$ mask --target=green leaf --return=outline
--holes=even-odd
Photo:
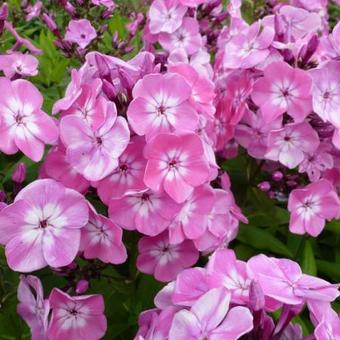
[[[287,246],[273,235],[267,231],[254,226],[241,225],[237,239],[242,242],[258,250],[265,251],[291,258],[293,257],[293,255]]]
[[[302,256],[301,269],[302,267],[303,272],[307,274],[314,275],[314,277],[317,273],[316,261],[315,258],[313,249],[310,240],[306,240],[303,251]]]
[[[316,264],[319,272],[324,275],[325,275],[334,282],[339,282],[340,280],[340,268],[339,264],[330,262],[328,261],[320,260],[316,260]]]

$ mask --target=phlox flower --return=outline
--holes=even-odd
[[[48,338],[50,339],[63,340],[61,339],[77,340],[81,339],[86,340],[91,340],[103,338],[107,328],[107,322],[104,313],[104,301],[102,295],[88,295],[72,297],[58,289],[54,288],[49,297],[52,313],[48,333]]]
[[[190,131],[194,131],[198,123],[198,115],[192,106],[189,101],[193,90],[181,75],[171,74],[153,74],[147,75],[141,80],[139,80],[133,89],[133,99],[128,108],[127,114],[128,120],[133,130],[139,135],[146,135],[147,141],[160,133]]]
[[[72,43],[76,43],[79,47],[83,49],[87,47],[91,42],[91,41],[97,37],[97,34],[94,28],[91,24],[87,19],[80,19],[78,20],[71,20],[68,25],[67,30],[66,28],[65,40],[70,42]]]
[[[230,308],[230,294],[223,288],[214,288],[207,292],[194,303],[190,310],[183,309],[175,314],[169,333],[169,340],[187,340],[202,339],[217,340],[221,339],[236,340],[253,329],[253,318],[251,313],[248,308],[239,306]]]
[[[41,12],[42,5],[43,5],[41,1],[39,0],[37,1],[36,1],[34,5],[30,5],[25,8],[25,12],[27,13],[26,17],[26,21],[30,21],[34,18],[39,17],[39,16]]]
[[[85,193],[90,186],[90,182],[87,180],[80,174],[67,162],[66,158],[65,149],[62,145],[59,146],[51,149],[46,156],[42,165],[39,170],[39,178],[50,178],[62,183],[65,187],[76,190],[81,193]]]
[[[81,229],[81,244],[80,248],[84,253],[84,257],[87,259],[93,259],[97,258],[106,263],[119,264],[125,262],[127,255],[126,249],[122,241],[122,230],[109,219],[103,215],[97,214],[94,208],[90,207],[89,212],[89,222]]]
[[[257,280],[261,287],[265,295],[285,304],[294,305],[299,305],[307,301],[313,300],[320,301],[333,301],[339,296],[338,288],[332,285],[326,281],[309,275],[303,274],[299,266],[296,262],[286,259],[279,259],[265,256],[261,254],[253,257],[247,262],[248,275]]]
[[[44,152],[44,144],[53,144],[57,141],[58,135],[58,129],[53,119],[41,110],[43,99],[42,95],[34,85],[28,81],[20,79],[11,82],[9,79],[0,77],[0,133],[1,137],[0,146],[0,150],[7,154],[13,154],[20,150],[28,157],[37,162],[41,160]]]
[[[340,212],[340,202],[336,192],[332,184],[328,181],[324,179],[321,179],[302,188],[293,190],[289,196],[288,209],[291,214],[289,228],[292,233],[301,234],[307,233],[314,237],[318,236],[322,231],[325,225],[325,220],[330,220],[339,216]]]
[[[176,278],[177,274],[181,272],[185,268],[190,267],[196,263],[199,257],[199,253],[189,239],[179,244],[175,245],[171,245],[166,232],[165,232],[154,237],[149,237],[145,236],[141,238],[138,245],[139,254],[137,260],[137,267],[139,271],[149,274],[153,274],[157,280],[165,282],[170,281]]]
[[[177,48],[183,48],[187,54],[191,55],[198,51],[203,45],[202,38],[199,32],[199,25],[196,19],[188,17],[183,19],[182,26],[172,33],[159,33],[159,41],[163,48],[168,51],[171,51]]]
[[[177,214],[173,219],[171,224],[169,226],[169,231],[170,243],[173,244],[180,243],[186,238],[194,240],[203,237],[209,222],[209,216],[215,202],[215,191],[208,185],[204,185],[195,189],[193,192],[183,204]]]
[[[34,76],[38,74],[38,66],[39,62],[37,58],[32,55],[28,54],[24,54],[19,52],[15,52],[7,55],[0,55],[0,68],[3,72],[6,77],[10,78],[17,74],[23,77]]]
[[[176,31],[182,24],[182,20],[187,10],[187,7],[183,6],[176,0],[154,0],[149,9],[149,29],[152,34],[156,34],[162,32],[172,33]]]
[[[196,8],[197,6],[206,2],[206,0],[179,0],[179,4],[180,3],[185,6],[192,7]]]
[[[137,230],[145,235],[154,236],[159,234],[167,228],[180,208],[171,198],[163,194],[158,194],[150,190],[141,190],[143,191],[127,192],[124,196],[112,199],[109,204],[109,215],[111,220],[119,226],[127,230]]]
[[[88,205],[83,196],[74,190],[65,188],[62,184],[50,179],[44,179],[33,182],[19,192],[14,201],[0,212],[0,243],[6,245],[5,250],[7,261],[10,268],[16,271],[29,272],[40,269],[48,265],[56,268],[68,265],[74,260],[79,249],[80,239],[80,230],[88,221]]]
[[[229,68],[234,69],[241,68],[245,69],[254,67],[255,66],[264,60],[269,56],[270,52],[269,48],[273,40],[275,32],[270,26],[262,26],[260,21],[257,21],[248,28],[232,37],[226,44],[224,48],[223,68]]]
[[[144,156],[148,159],[144,177],[144,182],[148,187],[157,192],[165,191],[168,195],[178,203],[183,203],[192,193],[195,187],[200,186],[208,180],[209,172],[209,166],[207,161],[204,156],[204,151],[201,139],[196,134],[186,134],[178,136],[167,134],[160,134],[149,142],[144,149]]]
[[[306,154],[313,154],[319,146],[320,141],[316,131],[306,122],[294,124],[287,124],[282,129],[270,131],[268,139],[268,148],[265,157],[271,160],[278,161],[290,169],[294,168],[304,160]]]
[[[36,277],[31,275],[25,276],[21,275],[17,294],[19,303],[17,306],[17,311],[20,316],[26,321],[31,330],[31,336],[32,340],[42,340],[46,339],[46,335],[48,324],[48,317],[50,309],[48,300],[44,298],[44,294],[42,285],[40,280]]]
[[[284,62],[276,61],[268,65],[264,70],[264,76],[258,79],[254,85],[254,89],[251,96],[256,105],[260,107],[265,121],[268,122],[277,118],[286,112],[293,118],[295,122],[301,122],[311,112],[312,108],[311,92],[312,88],[312,78],[306,71],[293,68]]]
[[[330,61],[319,68],[313,69],[309,71],[313,79],[313,110],[325,121],[331,122],[335,127],[340,128],[339,105],[340,107],[340,86],[339,82],[340,76],[340,61]]]
[[[119,198],[129,191],[135,190],[139,191],[146,188],[143,179],[146,164],[146,160],[143,156],[143,150],[145,143],[144,137],[134,136],[131,140],[126,149],[119,158],[119,165],[111,174],[100,181],[91,184],[97,188],[97,193],[103,202],[108,205],[112,198]]]
[[[106,118],[104,122],[96,131],[92,128],[81,118],[74,115],[68,115],[62,118],[60,122],[60,131],[61,139],[66,149],[66,160],[81,174],[89,181],[98,181],[104,178],[113,172],[118,166],[118,159],[128,145],[129,141],[130,135],[126,120],[122,117],[117,117],[116,106],[111,102],[107,104]]]
[[[109,9],[113,9],[115,6],[115,4],[113,0],[91,0],[91,2],[93,5],[100,6],[100,5],[104,6]]]

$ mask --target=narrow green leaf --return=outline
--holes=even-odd
[[[303,251],[301,267],[304,273],[312,275],[316,276],[315,275],[317,274],[317,270],[315,258],[313,249],[310,240],[306,240]]]

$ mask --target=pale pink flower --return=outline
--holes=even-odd
[[[148,160],[145,172],[144,179],[145,184],[154,191],[159,192],[164,191],[178,203],[184,202],[192,193],[195,187],[200,186],[208,180],[209,172],[209,166],[207,161],[204,156],[204,151],[201,139],[196,134],[186,134],[178,136],[167,134],[161,134],[150,141],[146,146],[144,150],[144,155]]]
[[[102,338],[106,332],[107,326],[107,322],[104,313],[104,298],[100,295],[88,295],[72,297],[58,289],[54,288],[49,297],[52,313],[48,333],[48,338],[59,340],[63,339],[74,340],[92,340]]]
[[[0,146],[0,150],[7,154],[13,154],[20,150],[28,157],[35,161],[40,161],[43,155],[45,144],[53,144],[57,141],[58,135],[58,129],[53,119],[41,110],[43,99],[42,95],[35,86],[28,81],[19,79],[11,82],[9,79],[0,77],[0,133],[1,137]]]
[[[278,161],[292,170],[304,160],[306,154],[313,154],[319,146],[320,141],[317,132],[306,122],[301,123],[293,124],[287,124],[281,129],[271,131],[268,138],[268,148],[265,157],[271,160]]]
[[[177,48],[183,48],[187,54],[191,55],[198,51],[203,45],[202,37],[199,32],[199,25],[196,19],[188,17],[184,18],[181,26],[175,32],[171,33],[159,33],[159,41],[162,47],[166,50],[170,52]]]
[[[182,76],[175,74],[151,74],[145,76],[142,80],[138,81],[133,90],[133,99],[128,108],[127,114],[128,120],[133,130],[139,135],[146,135],[146,139],[148,140],[160,133],[190,131],[194,131],[198,124],[198,116],[189,101],[192,94],[192,89]]]
[[[82,195],[75,191],[67,188],[51,179],[44,179],[33,182],[19,192],[14,201],[0,212],[0,243],[6,245],[6,257],[10,268],[16,271],[28,272],[40,269],[48,265],[52,267],[61,267],[70,264],[76,256],[79,249],[80,239],[80,230],[88,221],[88,204]]]
[[[71,20],[68,25],[67,30],[66,28],[65,40],[72,43],[76,43],[78,45],[83,49],[87,47],[91,42],[93,40],[97,37],[97,35],[96,31],[89,21],[86,19],[81,19],[77,20]]]
[[[44,162],[40,168],[39,173],[39,178],[50,178],[60,182],[66,187],[77,191],[81,193],[85,193],[90,185],[89,181],[87,180],[81,175],[67,162],[65,152],[63,145],[60,145],[56,148],[51,149],[44,159]]]
[[[307,301],[313,300],[320,301],[333,301],[339,296],[338,288],[324,280],[308,275],[302,273],[298,264],[292,260],[272,258],[261,254],[253,257],[248,261],[247,266],[249,275],[257,280],[261,287],[265,295],[285,304],[294,305],[299,305]]]
[[[328,181],[324,179],[321,179],[302,188],[293,190],[289,196],[288,209],[291,214],[289,228],[292,233],[301,234],[307,233],[314,237],[318,236],[322,231],[325,225],[325,220],[330,220],[334,218],[337,218],[340,212],[340,202],[336,192],[332,184]]]
[[[268,136],[271,131],[279,129],[282,127],[282,119],[283,118],[279,117],[267,123],[265,123],[262,115],[260,111],[256,113],[247,109],[240,123],[236,125],[235,134],[235,139],[240,145],[246,149],[249,155],[255,158],[262,159],[264,158],[267,150],[268,144]]]
[[[340,61],[329,61],[320,68],[310,70],[310,73],[313,79],[313,110],[325,121],[331,122],[335,127],[340,128],[339,105],[340,107],[340,86],[339,82],[340,76]]]
[[[234,69],[239,68],[250,68],[254,67],[268,57],[270,53],[269,48],[273,40],[275,33],[272,27],[266,26],[262,26],[260,21],[257,21],[248,28],[232,37],[226,44],[224,48],[224,55],[222,64],[224,68],[230,68]]]
[[[131,140],[125,151],[123,153],[119,158],[119,165],[112,173],[112,174],[100,181],[91,184],[96,187],[99,196],[104,203],[108,205],[112,198],[119,198],[129,191],[135,190],[138,191],[146,188],[143,180],[146,163],[146,161],[143,155],[143,150],[145,143],[144,137],[134,136]]]
[[[210,287],[224,287],[231,295],[231,302],[241,304],[247,304],[249,297],[249,289],[251,280],[248,276],[245,262],[236,259],[235,253],[231,250],[227,249],[222,249],[216,251],[209,259],[207,267],[207,280]]]
[[[127,255],[125,247],[122,241],[122,230],[109,219],[103,215],[97,214],[94,208],[90,207],[89,212],[89,220],[88,222],[81,231],[81,244],[80,248],[84,253],[84,257],[87,259],[93,259],[97,258],[106,263],[119,264],[125,262]]]
[[[92,129],[83,119],[73,115],[68,115],[62,118],[60,124],[60,133],[62,141],[66,148],[66,160],[81,174],[88,180],[93,181],[99,181],[112,173],[118,166],[118,158],[125,150],[129,142],[130,135],[126,120],[122,117],[118,117],[114,103],[108,102],[105,122],[96,130]]]
[[[165,232],[154,237],[142,237],[139,242],[138,245],[139,254],[137,260],[137,267],[139,271],[149,274],[153,274],[157,280],[164,282],[173,280],[183,269],[190,267],[196,263],[199,257],[199,253],[194,246],[192,242],[188,240],[176,245],[171,245],[166,232]]]
[[[196,8],[197,6],[206,2],[208,1],[204,0],[179,0],[179,4],[180,3],[185,6],[192,7]]]
[[[188,340],[201,339],[218,340],[222,339],[235,340],[252,330],[253,326],[253,316],[248,308],[240,306],[229,308],[230,298],[228,291],[223,288],[214,288],[207,292],[194,303],[190,310],[183,309],[175,314],[169,334],[169,340]]]
[[[38,66],[39,62],[37,58],[32,55],[28,54],[24,54],[19,52],[15,52],[7,55],[0,55],[0,68],[3,72],[6,77],[10,78],[17,74],[23,77],[34,76],[38,74]]]
[[[180,208],[173,200],[166,195],[162,195],[155,193],[150,190],[142,190],[144,191],[132,192],[127,192],[122,198],[114,198],[110,201],[109,208],[109,216],[112,221],[119,226],[127,230],[137,230],[142,233],[150,236],[154,236],[159,234],[167,228]]]
[[[91,0],[91,3],[94,5],[99,6],[101,5],[109,9],[114,9],[115,5],[114,1],[112,0]]]
[[[265,121],[268,122],[276,118],[286,112],[293,118],[295,122],[301,122],[311,112],[312,108],[311,92],[312,86],[312,78],[306,71],[293,68],[284,62],[273,62],[266,67],[264,71],[264,76],[256,81],[253,92],[251,96],[256,105],[260,107]]]
[[[27,13],[26,17],[26,21],[30,21],[34,18],[39,17],[39,16],[41,12],[42,5],[43,5],[41,1],[39,0],[37,1],[36,1],[34,5],[30,5],[25,8],[25,12]]]
[[[149,29],[152,34],[156,34],[162,32],[172,33],[176,31],[182,24],[182,20],[188,8],[179,3],[175,0],[156,0],[152,2],[149,11]]]
[[[17,306],[17,311],[20,316],[26,321],[31,330],[31,340],[42,340],[46,339],[46,334],[48,326],[48,317],[50,308],[48,299],[44,299],[44,294],[42,285],[40,280],[36,277],[31,275],[25,276],[21,275],[17,294],[19,303]]]
[[[332,169],[334,165],[334,161],[331,152],[332,146],[329,144],[324,143],[319,145],[318,149],[313,153],[308,155],[306,154],[304,160],[300,163],[299,168],[300,173],[306,172],[308,176],[310,181],[315,181],[319,179],[324,171],[328,169]]]
[[[186,238],[194,240],[203,236],[208,226],[209,220],[209,216],[215,202],[215,191],[208,185],[204,185],[195,189],[193,192],[183,204],[181,208],[169,226],[169,231],[170,243],[173,244],[180,243]]]

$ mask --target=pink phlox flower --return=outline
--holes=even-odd
[[[48,326],[48,317],[50,309],[50,305],[48,299],[44,299],[44,295],[43,288],[41,282],[37,277],[30,275],[27,276],[21,275],[17,293],[19,302],[17,306],[17,311],[20,316],[26,321],[31,330],[31,334],[32,340],[46,340],[47,336],[46,334]]]
[[[127,230],[137,230],[143,234],[151,236],[158,235],[168,227],[176,214],[179,210],[180,206],[174,202],[171,198],[163,194],[158,194],[150,190],[141,190],[143,191],[127,192],[123,197],[117,198],[112,198],[109,205],[109,216],[112,221],[119,226]]]
[[[169,340],[190,340],[207,338],[211,340],[225,339],[236,340],[253,329],[253,318],[251,312],[245,307],[238,306],[230,308],[230,294],[223,288],[215,288],[210,290],[196,301],[190,310],[183,309],[175,314],[169,333]]]
[[[36,1],[34,5],[30,5],[25,8],[25,12],[27,13],[26,17],[26,21],[30,21],[34,18],[39,17],[40,13],[41,13],[42,5],[43,5],[41,1],[39,0],[37,1]]]
[[[274,62],[267,66],[264,71],[264,77],[259,78],[256,82],[251,96],[256,105],[261,108],[265,122],[273,120],[280,116],[285,112],[293,118],[295,122],[301,122],[312,110],[312,102],[311,98],[312,82],[311,76],[305,71],[293,68],[284,62]]]
[[[268,139],[268,148],[265,156],[266,158],[274,161],[278,161],[290,169],[292,169],[299,165],[304,159],[306,154],[314,154],[318,147],[320,142],[316,132],[306,121],[301,123],[294,124],[287,124],[282,129],[270,131]]]
[[[5,252],[9,267],[13,270],[23,272],[29,272],[40,269],[48,265],[57,268],[70,264],[76,256],[80,246],[80,230],[88,221],[88,205],[83,196],[74,190],[66,188],[61,184],[51,179],[41,179],[33,182],[19,192],[14,201],[0,212],[0,242],[5,246]]]
[[[93,130],[82,118],[74,115],[68,115],[62,118],[60,122],[60,131],[61,139],[66,149],[66,160],[73,166],[75,170],[81,174],[89,181],[99,181],[112,173],[119,165],[118,159],[124,151],[129,143],[130,135],[129,129],[126,120],[122,117],[117,117],[115,103],[107,102],[106,109],[106,116],[105,121],[97,130]]]
[[[157,280],[164,282],[170,281],[176,278],[177,275],[184,269],[190,267],[196,263],[199,257],[199,253],[190,240],[186,240],[179,244],[175,245],[170,244],[168,239],[167,232],[165,232],[154,237],[149,237],[145,236],[141,238],[138,245],[139,254],[137,260],[137,267],[141,272],[154,275]]]
[[[11,78],[15,75],[19,75],[23,77],[34,76],[38,75],[38,66],[39,62],[37,58],[32,55],[28,54],[24,54],[19,52],[15,52],[5,55],[0,55],[0,68],[3,72],[6,77]]]
[[[125,262],[127,257],[126,249],[122,241],[122,236],[123,234],[121,228],[115,225],[111,220],[104,216],[96,213],[93,207],[90,206],[89,213],[89,222],[83,227],[81,233],[81,244],[80,248],[84,253],[84,257],[87,259],[93,259],[97,258],[105,263],[120,264]]]
[[[11,82],[8,78],[0,77],[0,86],[1,90],[0,97],[0,133],[1,137],[0,146],[0,150],[7,154],[13,154],[20,150],[28,157],[36,162],[41,160],[44,152],[44,144],[55,144],[58,138],[58,129],[54,120],[41,110],[43,101],[43,97],[39,91],[33,84],[26,80],[19,79]]]
[[[87,19],[81,19],[77,20],[71,20],[68,25],[66,29],[65,38],[66,41],[77,44],[80,48],[85,49],[97,36],[96,30],[94,28],[91,24]]]
[[[106,332],[107,328],[107,321],[104,312],[104,298],[100,295],[92,295],[76,296],[72,297],[58,289],[54,288],[49,297],[52,313],[48,333],[48,339],[90,340],[102,338]]]
[[[325,225],[325,220],[330,220],[334,218],[337,218],[340,212],[340,202],[337,194],[332,184],[323,178],[308,185],[301,189],[296,189],[291,192],[288,203],[288,209],[291,214],[289,228],[292,233],[301,234],[307,233],[314,237],[318,236],[322,231]]]

